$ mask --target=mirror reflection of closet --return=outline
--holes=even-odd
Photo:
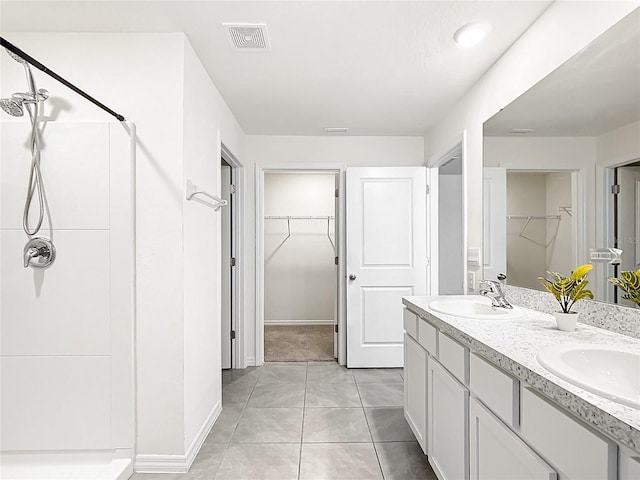
[[[620,271],[637,269],[640,258],[640,30],[639,7],[526,92],[484,123],[483,155],[485,168],[484,241],[485,256],[495,263],[485,268],[485,278],[496,273],[495,258],[502,258],[508,284],[538,289],[537,278],[547,270],[568,274],[578,265],[590,262],[595,266],[588,278],[597,300],[627,304],[606,278],[619,275]],[[495,171],[504,170],[509,186],[502,196],[487,191]],[[611,251],[612,247],[623,250],[621,263],[616,266]],[[562,175],[564,187],[550,189]],[[551,217],[529,221],[516,216]],[[498,219],[494,212],[505,211],[507,219]],[[565,196],[552,201],[553,189]],[[571,176],[571,189],[567,188],[566,174]],[[502,220],[502,229],[489,223]],[[498,208],[497,198],[504,198],[502,209]],[[570,242],[564,240],[570,228]],[[508,240],[499,241],[505,232]]]

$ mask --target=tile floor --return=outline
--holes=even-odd
[[[403,388],[402,369],[371,369],[349,370],[331,362],[302,362],[298,363],[266,363],[263,367],[223,371],[223,410],[188,474],[135,474],[131,480],[242,480],[259,479],[278,480],[294,479],[345,480],[368,479],[436,480],[435,476],[403,417]]]

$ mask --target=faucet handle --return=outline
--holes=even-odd
[[[49,266],[55,260],[56,254],[55,248],[51,240],[44,237],[36,237],[29,240],[25,246],[23,253],[24,267],[45,268]]]

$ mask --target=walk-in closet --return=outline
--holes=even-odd
[[[337,276],[335,241],[336,174],[323,172],[266,172],[264,183],[264,342],[265,361],[334,361],[334,327],[336,315]]]

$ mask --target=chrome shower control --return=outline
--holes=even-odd
[[[56,255],[56,251],[52,241],[44,237],[36,237],[29,240],[25,246],[23,256],[25,269],[30,266],[34,268],[45,268],[49,266],[54,262]]]

